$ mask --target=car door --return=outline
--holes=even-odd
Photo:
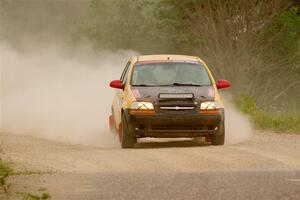
[[[121,122],[121,113],[122,105],[124,98],[124,90],[119,89],[119,90],[116,91],[116,94],[114,102],[114,106],[113,113],[114,111],[115,120],[117,127]],[[124,83],[122,84],[126,84],[128,73],[129,70],[128,70],[131,63],[130,60],[126,65],[123,71],[120,80]]]

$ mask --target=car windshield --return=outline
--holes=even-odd
[[[204,66],[198,63],[176,62],[167,62],[165,63],[138,64],[135,65],[132,75],[131,85],[136,86],[154,86],[175,85],[179,86],[190,85],[200,86],[211,85],[211,83],[207,72]]]

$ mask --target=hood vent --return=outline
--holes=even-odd
[[[192,93],[160,93],[159,96],[160,99],[194,99],[194,94]]]

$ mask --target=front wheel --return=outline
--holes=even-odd
[[[212,141],[212,145],[224,145],[225,139],[225,127],[224,122],[219,131],[219,133],[218,133],[214,135],[213,134]]]
[[[133,148],[136,143],[137,143],[137,139],[132,132],[134,132],[133,131],[129,124],[128,124],[124,115],[122,115],[122,127],[121,125],[122,130],[120,132],[122,133],[120,137],[121,141],[121,147],[124,148]]]

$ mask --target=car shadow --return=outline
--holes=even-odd
[[[154,148],[176,148],[181,147],[179,148],[190,147],[200,147],[209,146],[210,144],[203,141],[193,140],[185,140],[167,141],[159,141],[160,140],[158,139],[154,139],[158,141],[153,141],[153,139],[152,139],[148,141],[144,141],[138,142],[135,146],[135,148],[139,149]]]

